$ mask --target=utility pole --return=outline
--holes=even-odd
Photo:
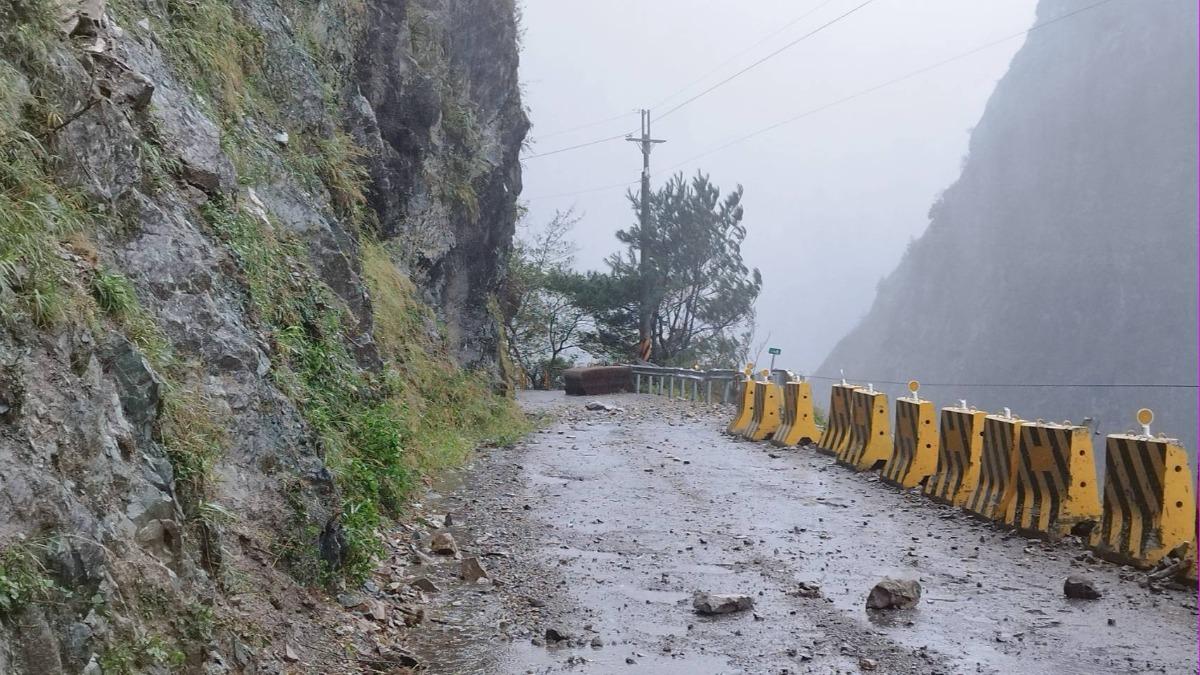
[[[650,132],[650,110],[641,109],[641,138],[627,137],[627,141],[640,143],[643,156],[643,168],[641,176],[639,254],[640,295],[639,300],[639,338],[638,357],[643,361],[649,361],[652,350],[652,338],[653,320],[655,305],[655,281],[650,260],[650,251],[653,246],[654,236],[649,210],[650,188],[650,154],[654,145],[666,141],[652,138]]]

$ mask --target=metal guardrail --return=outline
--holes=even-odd
[[[667,368],[648,365],[636,365],[632,367],[634,375],[636,392],[664,395],[670,398],[677,398],[696,401],[730,403],[734,402],[746,377],[742,372],[731,369],[717,369],[704,371],[679,368]]]

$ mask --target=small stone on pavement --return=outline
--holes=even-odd
[[[696,613],[706,615],[724,614],[748,610],[753,607],[753,599],[748,595],[718,594],[713,594],[702,592],[696,592],[693,598],[693,608]]]
[[[1063,590],[1066,597],[1076,599],[1082,599],[1093,600],[1101,598],[1102,594],[1096,587],[1093,581],[1084,577],[1077,575],[1071,575],[1066,578]]]
[[[457,546],[452,534],[450,532],[442,531],[434,534],[430,545],[430,550],[435,553],[445,555],[455,555],[458,551]]]

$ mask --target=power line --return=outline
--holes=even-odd
[[[1137,388],[1184,389],[1199,389],[1200,385],[1169,383],[948,383],[928,382],[920,381],[920,387],[986,388],[1093,388],[1114,389]],[[870,383],[900,385],[907,385],[909,382],[857,377],[856,379]],[[814,379],[828,381],[843,381],[843,376],[834,377],[815,375],[806,375],[806,379]]]
[[[632,131],[616,135],[598,139],[545,152],[525,156],[521,159],[532,159],[554,155],[615,140],[626,138]]]
[[[696,84],[703,81],[722,68],[807,17],[834,1],[835,0],[826,0],[804,14],[789,21],[778,29],[760,39],[748,47],[734,54],[700,77],[689,82],[654,104],[650,108],[656,108]],[[541,135],[539,138],[542,140],[598,126],[628,117],[635,113],[631,110],[600,120],[578,125]],[[527,156],[528,159],[555,154],[608,141],[615,138],[605,138],[553,151]]]
[[[537,201],[570,197],[612,190],[619,188],[624,188],[631,187],[638,184],[638,180],[621,182],[578,191],[545,195],[537,195],[526,198],[526,201]]]
[[[835,1],[836,0],[825,0],[818,5],[802,15],[787,22],[781,27],[761,38],[756,42],[725,59],[702,76],[689,82],[652,105],[652,109],[657,108],[684,91],[705,80],[732,62],[778,35],[797,23]]]
[[[1042,22],[1026,30],[1014,33],[938,62],[918,69],[898,77],[803,112],[797,115],[752,132],[716,147],[693,156],[668,168],[668,172],[693,161],[787,125],[814,114],[910,79],[925,73],[945,66],[1016,38],[1024,36],[1034,31],[1064,20],[1081,13],[1109,3],[1114,0],[1100,0],[1100,1]]]
[[[1112,2],[1114,0],[1101,0],[1094,3],[1042,22],[1025,30],[1014,33],[884,82],[810,109],[792,117],[762,128],[690,157],[667,168],[666,171],[672,171],[699,159],[728,148],[815,114],[924,74],[1035,31]],[[562,198],[611,190],[636,184],[636,180],[586,189],[575,192],[536,197],[532,199]],[[580,147],[614,139],[608,138],[581,145]],[[554,152],[564,152],[572,148],[565,148]]]
[[[777,55],[813,35],[838,22],[876,0],[866,0],[860,4],[846,12],[781,47],[713,85],[659,115],[660,119],[679,110]],[[634,132],[630,131],[623,134],[598,139],[549,151],[526,156],[522,159],[533,159],[555,155],[623,138]],[[592,123],[584,126],[593,126],[600,123]]]
[[[629,111],[600,120],[563,129],[540,135],[538,138],[542,140],[598,126],[629,117],[638,113],[635,111]]]
[[[837,23],[876,0],[867,0],[853,8],[777,49],[740,70],[691,97],[672,107],[657,117],[661,119],[679,110],[752,69],[810,37]]]

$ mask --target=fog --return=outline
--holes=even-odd
[[[972,126],[1024,38],[1015,38],[944,66],[863,95],[693,161],[687,160],[749,133],[869,89],[1028,28],[1033,22],[1036,0],[920,1],[876,0],[653,125],[654,136],[667,140],[651,155],[654,187],[675,171],[705,170],[724,188],[745,185],[746,261],[763,272],[755,343],[783,348],[778,365],[809,374],[868,309],[880,279],[895,268],[909,241],[926,229],[930,205],[958,176]],[[531,155],[631,131],[638,123],[636,108],[650,107],[661,113],[774,50],[863,3],[859,0],[758,0],[743,3],[709,0],[524,0],[521,75],[533,125]],[[641,157],[634,143],[614,140],[524,162],[524,194],[531,228],[548,221],[556,210],[574,207],[583,217],[575,231],[580,268],[601,269],[603,257],[618,247],[613,233],[634,219],[620,184],[638,181]],[[624,113],[625,117],[568,133],[559,132]],[[781,31],[786,24],[811,11],[810,15]]]

